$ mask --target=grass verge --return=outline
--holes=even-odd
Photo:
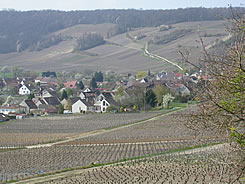
[[[0,153],[2,153],[6,152],[20,150],[25,149],[27,148],[22,147],[24,148],[12,148],[0,149]]]
[[[129,125],[133,125],[138,124],[142,122],[147,121],[151,119],[156,118],[169,113],[181,110],[187,107],[188,106],[184,106],[182,107],[178,107],[180,108],[176,107],[171,109],[167,109],[157,110],[160,112],[164,112],[160,114],[153,117],[148,118],[141,120],[133,122],[126,124],[116,126],[108,128],[104,128],[104,130],[112,130],[117,128],[124,127]]]

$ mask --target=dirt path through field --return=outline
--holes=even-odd
[[[176,67],[180,70],[182,70],[180,71],[184,70],[183,68],[176,63],[169,60],[161,56],[154,54],[150,53],[148,50],[148,43],[146,43],[145,46],[143,44],[142,47],[144,46],[144,50],[143,48],[144,54],[145,56],[158,60],[160,60],[168,63]],[[119,44],[117,43],[113,43],[116,44],[119,46],[127,48],[136,50],[141,51],[142,51],[142,49],[126,45]]]
[[[66,143],[74,141],[78,139],[94,136],[99,135],[104,133],[108,133],[113,131],[122,129],[128,127],[129,127],[143,123],[145,123],[149,121],[157,120],[157,119],[162,117],[176,112],[177,111],[184,110],[182,109],[184,108],[176,109],[176,108],[171,111],[166,112],[160,115],[158,115],[149,119],[144,120],[137,122],[126,125],[123,125],[119,127],[117,127],[110,129],[104,129],[96,130],[80,134],[75,136],[69,137],[68,137],[64,140],[51,143],[43,144],[34,145],[30,146],[26,146],[27,149],[38,148],[46,147],[50,147],[59,144]]]
[[[206,46],[205,45],[205,50],[206,50],[210,49],[216,45],[217,45],[217,42],[213,42],[215,43],[210,44]],[[230,39],[231,37],[232,39],[232,35],[230,33],[227,37],[226,35],[223,39],[220,40],[224,42]]]
[[[144,51],[144,55],[148,56],[149,57],[154,59],[161,60],[170,64],[176,67],[180,70],[183,71],[181,70],[185,70],[183,68],[176,63],[169,60],[161,56],[159,56],[155,54],[150,53],[148,50],[148,44],[146,44],[145,47]]]
[[[61,173],[57,174],[53,173],[55,174],[50,173],[50,175],[46,176],[42,176],[34,178],[24,180],[16,182],[14,183],[17,184],[31,183],[33,184],[42,183],[63,178],[70,177],[76,175],[81,174],[84,172],[92,171],[95,168],[91,167],[93,168],[83,169],[84,168],[78,169],[74,169],[74,170]],[[175,153],[169,153],[169,155],[176,154],[181,155],[185,155],[190,154],[197,153],[205,151],[213,150],[218,149],[224,149],[227,144],[225,142],[224,144],[220,144],[206,147],[193,149],[191,150],[183,151]],[[117,165],[117,163],[113,164],[110,164],[96,167],[97,169],[101,168],[110,167],[114,165]],[[133,161],[132,160],[119,163],[123,164],[131,162]],[[138,161],[146,159],[144,158],[140,159],[137,159]],[[159,156],[154,156],[157,157],[161,157]],[[152,156],[151,158],[153,158]]]

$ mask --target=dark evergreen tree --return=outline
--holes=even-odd
[[[97,71],[94,75],[95,81],[98,82],[103,82],[103,74],[100,70],[98,73]]]
[[[82,90],[83,88],[84,90],[84,85],[82,81],[80,81],[77,86],[78,88]]]
[[[148,76],[151,76],[151,73],[149,68],[148,72]]]
[[[154,90],[150,89],[146,92],[145,99],[146,104],[148,104],[152,107],[155,107],[157,103],[156,96],[153,91]]]
[[[63,90],[62,93],[61,97],[62,101],[63,99],[67,99],[68,97],[66,90]]]
[[[64,108],[62,104],[60,104],[58,110],[58,114],[63,114],[64,110]]]
[[[93,89],[97,88],[97,84],[95,78],[93,77],[90,83],[90,87]]]

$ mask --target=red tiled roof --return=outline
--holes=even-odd
[[[175,77],[176,76],[177,77],[181,77],[181,74],[180,73],[176,73]]]
[[[64,87],[67,88],[77,88],[76,83],[77,85],[77,81],[66,81],[68,82],[64,83]]]

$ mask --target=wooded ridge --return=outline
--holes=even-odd
[[[112,34],[119,34],[127,31],[133,28],[144,27],[151,27],[191,21],[220,20],[231,16],[230,12],[228,8],[186,8],[188,9],[164,10],[137,10],[133,9],[123,10],[105,10],[83,11],[70,11],[70,12],[50,10],[36,11],[28,11],[24,12],[12,10],[6,11],[0,11],[0,53],[21,52],[25,50],[34,51],[42,50],[58,43],[66,38],[51,34],[57,31],[79,24],[93,24],[112,23],[117,25]],[[239,12],[244,10],[244,8],[233,8]]]

